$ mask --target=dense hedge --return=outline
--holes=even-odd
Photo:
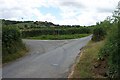
[[[8,27],[4,26],[3,25],[2,34],[2,53],[3,57],[2,55],[3,59],[3,62],[6,57],[7,56],[11,54],[15,54],[22,49],[25,48],[24,44],[22,43],[20,31],[16,28],[11,26],[6,26]]]
[[[103,48],[102,47],[99,53],[100,60],[101,59],[105,57],[109,58],[108,59],[108,73],[107,71],[108,77],[114,78],[119,77],[120,77],[120,55],[119,51],[120,47],[119,49],[119,44],[117,43],[120,43],[119,34],[118,36],[119,31],[118,33],[118,29],[117,25],[113,25],[113,26],[110,32],[109,31],[109,35],[108,35],[106,43]],[[119,26],[120,28],[120,23],[118,24]]]
[[[53,35],[60,34],[58,35],[71,34],[84,34],[85,33],[86,34],[91,33],[91,29],[87,27],[83,27],[79,28],[42,28],[44,29],[40,28],[41,29],[26,30],[22,31],[22,37],[33,37],[43,35]]]

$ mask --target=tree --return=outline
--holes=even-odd
[[[113,17],[114,23],[118,23],[120,16],[120,2],[119,0],[117,8],[113,13]]]

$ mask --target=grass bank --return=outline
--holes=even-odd
[[[73,72],[72,78],[92,78],[96,76],[93,72],[93,70],[92,70],[94,66],[92,65],[94,65],[94,61],[96,61],[98,57],[98,53],[100,49],[104,44],[105,41],[95,42],[91,41],[81,50],[81,54],[80,59],[78,63],[76,63],[76,65],[74,69],[74,74]]]
[[[70,35],[43,35],[35,37],[27,37],[27,39],[34,39],[47,40],[58,40],[71,39],[80,38],[85,37],[91,35],[89,34],[72,34]]]
[[[2,60],[3,65],[4,64],[9,62],[14,61],[19,58],[25,55],[28,51],[26,48],[23,48],[17,52],[13,54],[9,54],[4,57],[3,55]]]

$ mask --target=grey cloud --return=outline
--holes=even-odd
[[[97,12],[102,13],[110,13],[114,11],[114,9],[110,8],[97,8]]]
[[[27,17],[27,16],[26,12],[27,14],[26,10],[19,9],[17,8],[14,8],[10,9],[6,9],[2,10],[0,17],[1,18],[7,19],[16,18],[20,19],[22,17]]]
[[[81,8],[86,7],[80,3],[79,3],[76,1],[64,1],[60,3],[60,5],[65,6],[70,6],[78,8]]]
[[[12,10],[11,11],[9,10],[5,10],[2,12],[2,16],[0,16],[1,19],[1,17],[7,19],[15,17],[18,17],[18,13],[20,16],[21,12]]]

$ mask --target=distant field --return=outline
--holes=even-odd
[[[89,36],[91,34],[74,34],[70,35],[43,35],[35,37],[27,37],[27,39],[34,39],[47,40],[58,40],[71,39],[79,38]]]

